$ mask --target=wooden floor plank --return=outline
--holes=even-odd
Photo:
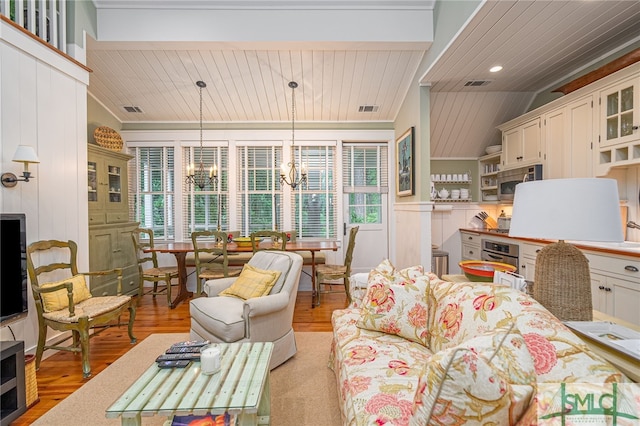
[[[81,359],[80,355],[63,352],[57,352],[43,360],[37,374],[38,390],[40,401],[11,424],[17,426],[29,425],[89,380],[82,377]],[[169,309],[166,303],[166,297],[159,295],[154,298],[150,295],[145,295],[138,306],[134,329],[134,334],[140,341],[154,333],[188,333],[190,328],[189,305],[188,301],[180,303],[175,309]],[[297,296],[293,325],[295,331],[331,331],[331,313],[346,306],[346,298],[344,294],[327,294],[321,296],[321,306],[311,309],[311,292],[301,292]],[[92,378],[95,376],[133,347],[129,342],[126,326],[108,328],[90,341]]]

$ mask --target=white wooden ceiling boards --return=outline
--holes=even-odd
[[[438,2],[414,0],[320,0],[150,1],[94,0],[98,15],[98,40],[87,41],[87,64],[91,69],[89,92],[124,123],[149,122],[196,122],[198,118],[198,92],[194,81],[201,79],[208,83],[204,95],[204,120],[208,122],[265,123],[290,121],[291,93],[286,84],[293,78],[301,85],[296,92],[297,122],[393,123],[412,82],[418,77],[421,84],[431,85],[431,157],[475,157],[484,154],[484,147],[499,142],[496,126],[526,111],[536,92],[557,86],[572,71],[594,62],[619,47],[640,40],[640,1],[492,0],[478,3],[478,9],[425,74],[417,75],[420,63],[433,42],[433,19],[437,19]],[[464,84],[470,80],[490,80],[489,84],[469,87]],[[505,70],[493,75],[487,70],[499,62]],[[376,112],[358,112],[361,106],[377,107]],[[141,113],[125,112],[125,106],[140,107]]]

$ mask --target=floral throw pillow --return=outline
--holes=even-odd
[[[372,271],[369,276],[367,290],[362,302],[359,319],[356,325],[361,328],[397,335],[421,344],[427,346],[429,339],[427,324],[428,312],[428,298],[429,278],[423,275],[419,275],[415,269],[398,271],[394,268],[383,271]]]
[[[442,350],[431,357],[423,369],[418,385],[414,401],[414,413],[411,425],[454,424],[491,424],[500,425],[515,424],[527,409],[534,393],[536,379],[533,361],[523,337],[515,325],[504,328],[499,328],[465,342],[458,346]]]

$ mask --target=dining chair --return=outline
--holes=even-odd
[[[202,286],[204,281],[238,276],[242,270],[242,266],[238,267],[229,266],[229,257],[227,249],[228,237],[229,233],[221,231],[196,231],[191,234],[194,250],[197,286],[196,295],[198,296],[202,294]]]
[[[250,234],[252,247],[254,253],[258,251],[265,250],[277,250],[286,251],[287,233],[278,231],[268,230],[262,230],[260,231],[256,231]],[[260,241],[265,238],[271,239],[272,245],[264,245],[260,246]]]
[[[156,252],[145,252],[144,250],[154,247],[154,234],[152,229],[142,228],[136,228],[131,233],[132,241],[136,255],[140,278],[138,295],[140,300],[144,294],[144,281],[153,282],[153,290],[150,292],[154,297],[166,290],[167,301],[170,306],[172,302],[171,295],[172,279],[177,279],[179,275],[178,266],[159,266]],[[158,282],[164,282],[167,289],[158,291]],[[177,283],[172,285],[179,285]]]
[[[81,353],[83,377],[88,378],[91,374],[89,340],[102,330],[111,325],[120,325],[119,319],[125,309],[129,310],[128,333],[131,344],[136,342],[133,332],[133,325],[136,314],[136,305],[131,296],[122,294],[122,267],[104,271],[78,272],[77,261],[77,244],[73,241],[48,240],[31,243],[27,249],[27,268],[36,309],[39,330],[36,351],[36,369],[39,369],[44,350],[49,349]],[[102,276],[117,275],[117,295],[92,296],[87,285],[85,278]],[[63,332],[71,331],[71,336],[66,335],[61,339],[47,343],[47,328]],[[73,342],[65,347],[61,344],[71,337]],[[94,333],[89,334],[92,328]]]
[[[345,255],[344,264],[340,265],[334,264],[321,264],[316,267],[316,282],[317,290],[315,306],[320,306],[320,294],[335,293],[344,291],[347,297],[348,303],[352,302],[349,287],[349,280],[351,273],[351,265],[355,246],[356,236],[360,227],[356,226],[351,228],[350,232],[349,241]],[[333,290],[333,285],[340,285],[343,287],[338,290]],[[322,290],[322,286],[328,286],[329,290]],[[344,281],[340,284],[332,282],[338,280]]]

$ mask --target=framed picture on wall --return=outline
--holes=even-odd
[[[415,155],[414,136],[414,127],[411,127],[396,140],[397,175],[396,180],[397,196],[409,196],[414,195],[415,188],[414,185],[414,159]]]

